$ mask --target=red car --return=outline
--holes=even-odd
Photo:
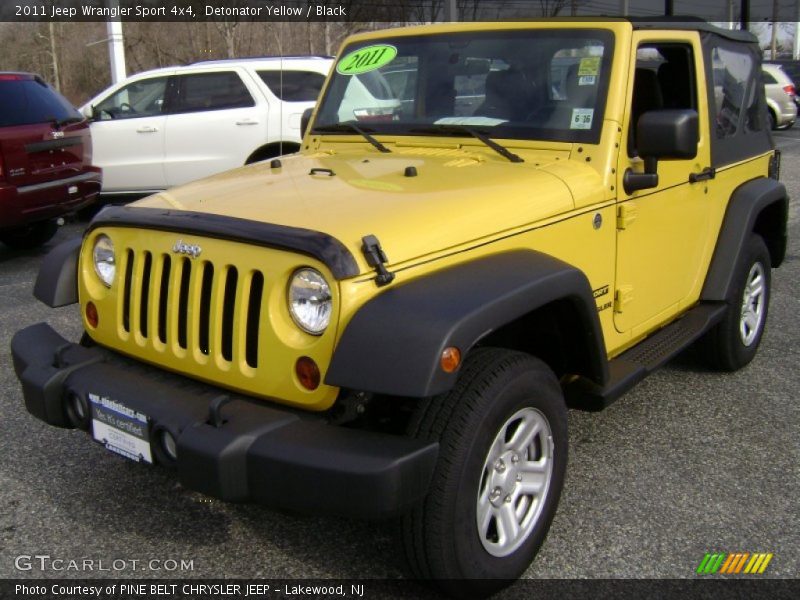
[[[101,170],[91,166],[91,140],[88,122],[70,103],[35,74],[0,72],[0,241],[13,248],[32,248],[47,242],[57,231],[59,217],[82,208],[94,201],[99,193],[101,185]]]

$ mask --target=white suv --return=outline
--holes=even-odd
[[[141,193],[164,189],[249,163],[296,151],[301,141],[300,125],[303,110],[313,107],[333,61],[332,57],[312,57],[308,56],[208,61],[185,66],[165,68],[139,73],[108,89],[88,102],[80,110],[92,120],[91,129],[95,164],[103,169],[103,193]]]

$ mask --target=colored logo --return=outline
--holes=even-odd
[[[763,574],[773,557],[773,553],[753,553],[741,552],[739,553],[706,553],[703,559],[696,570],[696,574]]]

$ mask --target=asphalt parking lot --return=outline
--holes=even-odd
[[[791,194],[790,245],[785,265],[773,273],[773,289],[767,331],[756,360],[747,368],[734,374],[709,373],[684,356],[674,361],[602,413],[570,412],[570,465],[560,507],[545,545],[526,575],[532,578],[690,578],[707,551],[774,553],[766,575],[790,579],[800,574],[800,368],[800,228],[797,203],[800,190],[800,126],[775,136],[783,152],[782,177]],[[395,578],[402,575],[393,544],[393,525],[283,514],[257,506],[224,504],[181,489],[166,470],[145,468],[108,453],[80,432],[54,429],[27,414],[7,349],[12,334],[22,326],[45,320],[71,340],[81,335],[76,307],[52,310],[32,299],[31,290],[38,267],[48,247],[82,232],[84,221],[66,225],[45,250],[15,253],[0,245],[0,574],[0,578],[106,577]],[[93,570],[58,570],[35,563],[27,571],[17,557],[38,554],[58,559],[95,561]],[[164,563],[191,561],[191,570],[167,570]],[[109,568],[114,560],[122,569],[97,570],[101,560]]]

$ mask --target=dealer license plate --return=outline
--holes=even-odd
[[[137,462],[153,464],[150,442],[150,422],[147,416],[126,406],[118,401],[102,396],[89,393],[91,409],[93,438],[102,444],[109,450]]]

